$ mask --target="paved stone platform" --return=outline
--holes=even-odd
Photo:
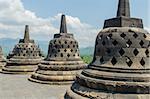
[[[65,95],[66,89],[67,89],[71,86],[69,85],[65,85],[61,86],[57,85],[50,85],[34,83],[27,80],[27,77],[28,79],[29,75],[18,75],[2,74],[0,72],[0,99],[63,99],[64,93]]]

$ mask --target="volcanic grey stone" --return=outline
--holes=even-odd
[[[131,18],[130,15],[130,7],[129,0],[119,0],[117,13],[117,17],[115,18],[110,19],[106,20],[105,19],[104,28],[113,27],[134,27],[143,28],[143,24],[142,19],[136,18]]]
[[[44,84],[46,85],[35,83],[29,82],[27,79],[27,77],[30,75],[18,75],[4,74],[0,73],[0,99],[63,99],[63,96],[66,90],[67,89],[68,89],[70,85],[63,85],[65,86],[61,85],[62,86],[55,85],[51,86]]]
[[[2,47],[0,45],[0,69],[4,66],[6,65],[6,59],[3,54]]]
[[[149,56],[150,46],[150,34],[141,27],[143,26],[139,24],[139,20],[130,22],[129,21],[133,20],[130,18],[129,9],[129,0],[119,0],[119,9],[118,15],[116,19],[111,19],[112,23],[108,22],[107,27],[105,22],[104,29],[99,32],[96,39],[94,56],[93,61],[89,64],[88,69],[83,70],[83,71],[76,76],[76,80],[75,81],[69,90],[66,92],[65,97],[67,99],[88,99],[86,98],[95,99],[150,99],[150,60]],[[124,26],[117,23],[113,23],[113,21],[120,22],[120,20],[118,20],[118,16],[121,18],[126,18],[130,20],[124,20],[120,23],[125,22]],[[135,21],[135,25],[131,27],[129,25]]]
[[[8,56],[8,60],[6,64],[7,65],[2,68],[2,73],[11,73],[15,74],[22,73],[30,73],[34,71],[35,70],[36,70],[38,64],[41,62],[42,58],[42,53],[40,49],[34,42],[34,40],[30,40],[29,35],[29,29],[28,25],[26,25],[25,30],[24,39],[20,39],[18,44],[16,44],[13,50]]]
[[[77,72],[78,72],[86,67],[86,65],[82,60],[80,57],[79,53],[78,42],[73,38],[73,34],[71,34],[67,33],[67,31],[65,15],[62,15],[61,20],[60,33],[54,35],[54,39],[49,42],[48,54],[46,58],[38,65],[38,69],[33,73],[29,79],[30,81],[39,82],[37,83],[52,84],[71,84],[74,80]]]

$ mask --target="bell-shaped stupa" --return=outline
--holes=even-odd
[[[0,45],[0,69],[4,66],[6,65],[6,59],[3,54],[2,47]]]
[[[34,71],[35,69],[36,71],[37,66],[40,62],[42,59],[42,54],[40,48],[35,44],[34,40],[31,40],[29,34],[29,26],[27,25],[26,24],[25,29],[24,39],[20,39],[18,44],[16,45],[15,46],[12,52],[10,53],[9,54],[7,58],[8,58],[8,60],[6,64],[7,65],[3,67],[2,70],[3,73],[11,73],[15,74],[22,73],[29,73]]]
[[[86,65],[82,60],[80,57],[79,52],[78,46],[78,42],[74,39],[73,34],[71,34],[67,33],[66,19],[64,14],[63,16],[62,14],[61,20],[60,33],[54,35],[54,39],[49,42],[48,54],[46,58],[38,65],[38,69],[33,73],[29,79],[30,81],[39,82],[37,83],[52,84],[69,84],[73,82],[75,78],[77,72],[78,72],[82,69],[86,67]]]
[[[71,87],[67,92],[65,96],[66,99],[122,99],[150,99],[150,59],[149,55],[150,47],[150,34],[146,31],[143,28],[143,26],[142,19],[134,18],[130,18],[129,0],[119,0],[118,10],[116,18],[109,19],[105,21],[104,27],[103,30],[101,30],[97,36],[95,46],[95,50],[93,59],[92,63],[88,65],[88,69],[83,70],[79,75],[77,75],[76,80]]]

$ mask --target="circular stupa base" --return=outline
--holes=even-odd
[[[10,74],[30,74],[37,69],[37,65],[25,65],[21,66],[3,66],[1,72],[1,73]]]
[[[2,67],[6,65],[6,62],[0,62],[0,69],[2,69]]]
[[[46,71],[49,72],[48,74],[44,73],[46,74],[41,74],[40,71],[38,71],[32,74],[28,79],[30,81],[43,84],[58,85],[65,85],[72,84],[75,79],[76,73],[81,72],[81,70],[77,70],[73,71]]]
[[[67,91],[64,97],[66,99],[150,99],[150,94],[129,94],[113,93],[107,93],[106,91],[106,93],[99,90],[92,89],[79,85],[75,83],[74,83],[72,87],[70,88],[72,89],[67,90]]]
[[[41,64],[38,65],[38,69],[30,76],[29,81],[31,81],[44,84],[59,85],[61,85],[72,84],[76,77],[76,74],[80,72],[81,72],[82,69],[86,68],[86,64],[81,61],[82,60],[76,61],[54,61],[50,60],[52,61],[42,61]]]
[[[33,82],[43,84],[56,85],[68,85],[73,83],[73,81],[45,81],[39,80],[29,77],[28,80]]]

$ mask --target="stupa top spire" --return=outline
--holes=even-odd
[[[104,27],[102,28],[117,27],[132,27],[143,28],[143,24],[142,19],[136,18],[134,18],[130,17],[130,5],[129,0],[119,0],[117,14],[118,15],[114,18],[109,19],[105,20]]]
[[[34,40],[30,39],[29,30],[29,25],[25,25],[25,27],[24,38],[19,40],[19,43],[34,43]]]
[[[61,19],[60,32],[61,33],[67,33],[67,32],[66,19],[64,14],[62,14]]]
[[[117,17],[130,17],[130,7],[129,0],[119,0],[118,6]]]
[[[25,25],[25,30],[24,37],[24,41],[25,43],[30,41],[29,30],[29,26],[27,25]]]

